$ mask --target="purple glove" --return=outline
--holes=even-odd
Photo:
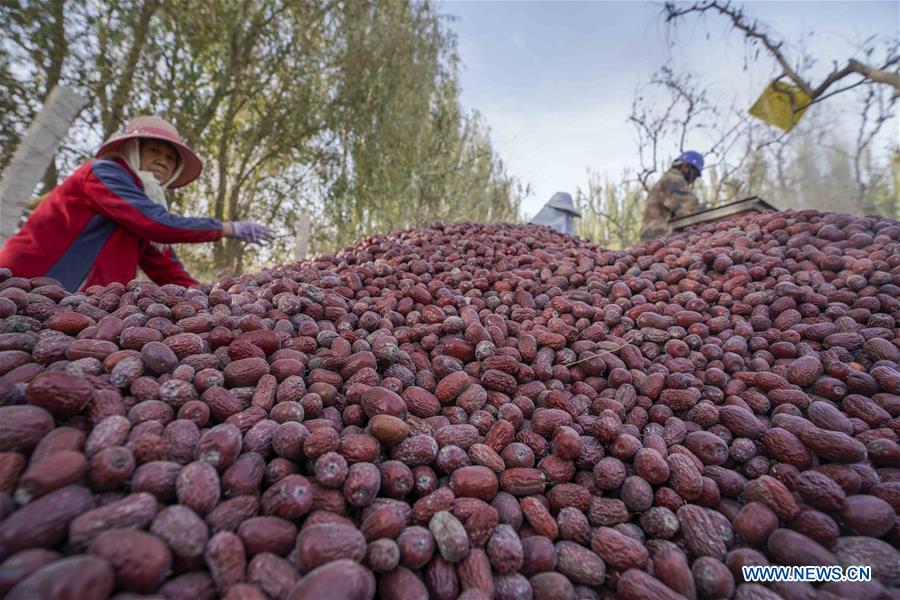
[[[246,222],[233,222],[233,237],[244,242],[257,244],[261,244],[272,241],[275,236],[274,230],[260,223]]]

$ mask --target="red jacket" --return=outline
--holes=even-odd
[[[222,222],[209,218],[182,217],[168,212],[144,193],[140,180],[121,159],[97,159],[86,162],[49,193],[29,217],[19,232],[5,243],[0,253],[0,266],[10,268],[15,276],[26,277],[48,276],[59,280],[64,288],[70,291],[117,282],[126,283],[134,278],[139,267],[157,284],[173,283],[188,286],[197,283],[186,272],[171,248],[161,252],[149,242],[168,244],[208,242],[221,239]]]

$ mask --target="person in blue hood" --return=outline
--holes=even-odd
[[[532,224],[543,225],[549,226],[564,234],[570,235],[574,235],[574,219],[581,217],[581,213],[576,209],[571,195],[565,192],[557,192],[551,198],[531,221]]]

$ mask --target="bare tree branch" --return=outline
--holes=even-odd
[[[893,109],[897,100],[897,95],[893,96],[890,101],[886,102],[883,96],[875,86],[871,86],[866,95],[863,105],[863,110],[852,159],[854,177],[858,192],[858,201],[863,202],[870,187],[877,185],[879,181],[865,181],[863,160],[871,144],[886,122],[895,116]]]
[[[900,56],[893,55],[880,67],[873,66],[852,58],[841,68],[836,68],[816,86],[792,65],[783,51],[784,42],[775,40],[763,31],[764,25],[758,21],[749,19],[743,10],[732,5],[730,1],[708,0],[685,6],[674,2],[666,2],[663,10],[667,23],[687,15],[714,12],[730,19],[732,27],[743,33],[748,40],[762,44],[781,67],[783,74],[796,85],[813,101],[823,96],[832,85],[851,75],[860,75],[869,81],[893,87],[895,95],[900,95],[900,74],[895,67],[900,63]]]
[[[658,113],[650,109],[657,103],[644,99],[649,90],[637,91],[632,103],[632,110],[628,120],[634,124],[637,130],[639,155],[641,169],[637,175],[637,180],[646,192],[650,189],[650,177],[657,172],[659,164],[659,145],[661,138],[667,135],[672,128],[679,137],[679,152],[683,149],[684,141],[696,114],[696,106],[701,102],[705,104],[705,99],[691,83],[690,76],[678,77],[669,67],[664,66],[650,79],[650,85],[663,88],[669,95],[665,109]],[[684,118],[680,120],[673,116],[679,109],[679,104],[684,104]]]
[[[877,83],[885,84],[894,87],[896,91],[895,95],[900,93],[900,72],[887,70],[892,66],[897,65],[900,61],[900,57],[894,57],[884,66],[880,68],[873,67],[862,63],[854,59],[850,59],[846,68],[851,72],[854,72],[862,75],[868,79]],[[826,80],[823,84],[828,83],[834,83]]]

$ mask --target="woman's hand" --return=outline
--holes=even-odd
[[[275,232],[267,226],[258,223],[248,222],[225,222],[223,225],[223,237],[232,237],[247,243],[263,244],[272,241],[275,237]]]

